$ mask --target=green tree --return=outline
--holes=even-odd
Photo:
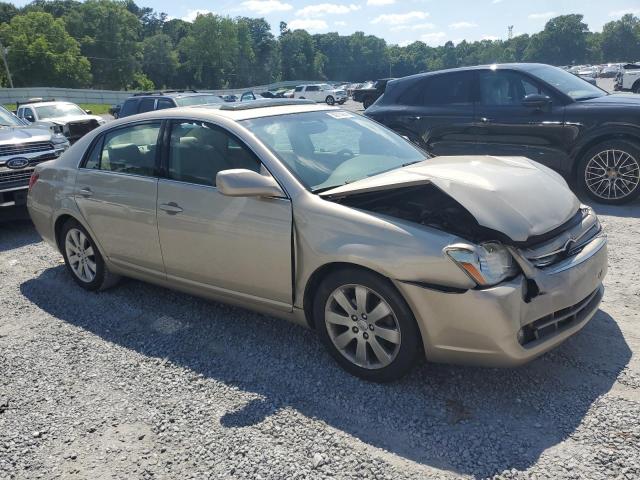
[[[619,20],[610,22],[604,25],[601,37],[601,49],[603,57],[606,61],[612,62],[617,61],[632,61],[640,59],[640,19],[632,14],[626,14]]]
[[[285,80],[293,80],[312,79],[317,75],[314,69],[315,52],[314,41],[310,34],[304,30],[298,30],[290,31],[286,28],[279,38],[281,54],[282,70],[282,78]]]
[[[178,68],[178,56],[170,37],[165,34],[157,34],[147,38],[143,42],[143,48],[142,69],[145,75],[158,87],[167,87],[171,86]]]
[[[140,39],[141,26],[137,17],[126,9],[123,3],[106,0],[88,0],[68,14],[65,18],[68,32],[80,42],[82,52],[91,62],[91,68],[96,86],[109,89],[119,89],[128,85],[135,74],[141,73],[141,63],[142,57]]]
[[[81,55],[80,48],[77,41],[66,32],[63,21],[43,12],[31,12],[24,15],[15,16],[10,23],[0,26],[0,36],[5,46],[9,47],[8,58],[15,86],[48,86],[71,87],[86,87],[90,85],[91,77],[89,61]]]
[[[181,40],[178,46],[182,72],[190,79],[189,86],[208,88],[213,89],[226,87],[231,83],[242,83],[235,79],[239,48],[237,25],[232,19],[211,14],[197,16],[188,35]]]
[[[10,22],[14,16],[18,15],[19,11],[14,5],[10,3],[0,2],[0,24]]]
[[[566,65],[574,63],[583,63],[586,59],[588,51],[587,48],[587,36],[589,32],[588,27],[583,21],[583,15],[575,14],[557,16],[549,20],[540,34],[540,51],[535,53],[542,61],[556,65]]]
[[[243,27],[247,28],[251,44],[251,48],[253,55],[250,71],[240,72],[249,74],[250,80],[246,83],[243,85],[256,84],[266,84],[280,79],[280,60],[277,40],[271,32],[270,24],[264,18],[255,18],[241,17],[237,19],[240,33]]]

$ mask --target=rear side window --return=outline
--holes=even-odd
[[[106,171],[145,176],[155,176],[155,162],[160,123],[140,124],[114,130],[105,134],[102,140],[101,146],[93,149],[100,152],[99,159],[92,150],[85,168],[96,168]],[[97,160],[98,165],[94,164]],[[100,141],[96,145],[100,145]]]
[[[157,100],[158,101],[156,109],[159,110],[163,109],[172,108],[174,107],[174,103],[171,100],[162,98]]]
[[[130,99],[125,101],[123,105],[119,114],[120,118],[121,117],[132,115],[136,113],[137,101],[137,99]]]
[[[295,92],[300,92],[302,91],[304,87],[302,86],[298,86],[296,87],[295,88]]]
[[[320,91],[320,87],[318,86],[309,86],[308,88],[307,86],[307,91]]]
[[[155,102],[156,98],[143,98],[140,102],[138,110],[138,113],[142,113],[152,111],[154,110]]]
[[[457,106],[464,106],[472,104],[472,88],[474,75],[473,72],[458,72],[447,74],[435,75],[425,82],[422,94],[422,103],[427,106],[442,106],[446,105]]]

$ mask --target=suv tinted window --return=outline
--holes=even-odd
[[[302,86],[298,86],[296,87],[295,88],[295,92],[300,92],[302,91],[304,87]]]
[[[238,168],[249,169],[258,172],[260,171],[260,163],[250,150],[241,144],[225,130],[199,121],[184,121],[174,123],[172,127],[170,141],[169,168],[168,175],[170,179],[191,183],[214,186],[217,173],[223,170]]]
[[[153,123],[151,124],[141,124],[118,129],[108,132],[104,135],[98,169],[114,172],[148,176],[155,176],[155,162],[156,146],[161,123]],[[91,161],[89,157],[88,168]]]
[[[138,113],[142,113],[152,111],[154,110],[155,100],[157,99],[153,98],[143,98],[140,102],[138,109]]]
[[[435,75],[420,85],[424,85],[424,90],[422,93],[422,103],[429,106],[434,105],[472,105],[472,88],[474,75],[473,72],[458,72]]]
[[[320,87],[318,86],[309,86],[308,88],[307,86],[307,91],[320,91]]]
[[[161,99],[158,99],[156,110],[166,109],[168,108],[172,108],[175,106],[173,101],[168,99],[163,98],[159,98]]]
[[[136,113],[137,101],[137,99],[129,99],[124,102],[118,117],[122,117],[132,115]]]
[[[534,83],[525,76],[517,72],[505,70],[499,71],[483,71],[479,73],[480,101],[481,105],[494,106],[520,106],[525,96],[532,93],[539,93],[551,96],[551,94]]]

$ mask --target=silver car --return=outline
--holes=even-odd
[[[269,100],[210,107],[177,108],[124,118],[89,133],[58,159],[36,167],[28,198],[29,212],[41,236],[62,253],[72,278],[84,289],[97,290],[113,285],[121,274],[284,318],[315,329],[333,357],[349,372],[374,381],[392,381],[408,371],[417,359],[494,366],[512,366],[527,362],[578,332],[596,312],[603,294],[602,281],[607,269],[607,239],[593,211],[580,203],[558,174],[526,158],[464,157],[426,158],[425,153],[392,131],[364,117],[336,108],[292,100]]]

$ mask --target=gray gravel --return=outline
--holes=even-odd
[[[640,257],[640,202],[628,207],[598,208],[610,236],[610,267],[602,309],[579,335],[524,368],[505,370],[422,364],[406,379],[391,385],[368,384],[341,371],[324,351],[313,333],[282,321],[130,280],[107,292],[92,294],[79,289],[65,272],[60,255],[38,238],[29,221],[0,222],[0,479],[221,479],[365,479],[489,477],[512,478],[610,478],[637,479],[640,475]]]

